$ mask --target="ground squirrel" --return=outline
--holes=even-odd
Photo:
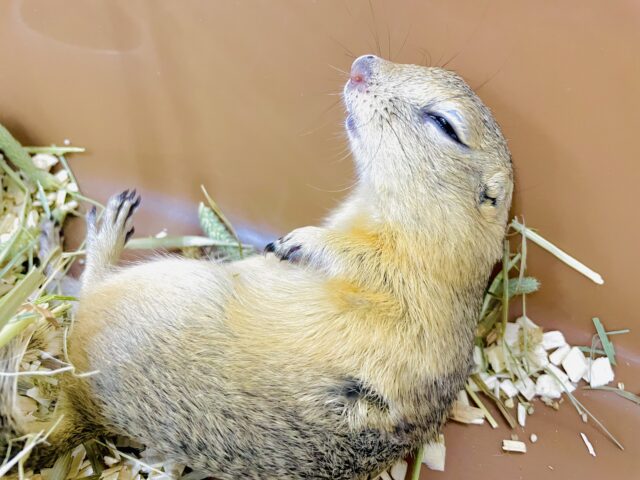
[[[220,479],[364,479],[389,466],[437,433],[470,370],[474,331],[482,296],[493,265],[500,256],[512,192],[512,169],[508,147],[490,111],[458,74],[438,68],[397,64],[369,54],[354,61],[344,92],[347,130],[359,179],[351,194],[320,227],[301,227],[266,247],[268,253],[225,264],[168,257],[123,268],[116,266],[139,199],[129,191],[112,198],[100,223],[90,214],[86,263],[80,304],[68,345],[70,359],[79,371],[100,371],[86,378],[64,377],[58,411],[65,416],[40,458],[50,457],[100,433],[122,434],[149,445],[170,459]]]

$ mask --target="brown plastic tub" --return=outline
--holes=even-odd
[[[530,247],[530,272],[542,281],[543,289],[529,300],[529,314],[538,324],[563,330],[572,344],[587,344],[592,334],[591,316],[599,316],[609,328],[632,328],[632,333],[614,339],[620,360],[615,377],[634,393],[640,390],[640,332],[637,309],[640,232],[637,194],[640,183],[640,56],[640,9],[637,1],[512,2],[505,1],[372,2],[364,1],[271,1],[3,0],[0,4],[0,118],[26,144],[61,143],[66,137],[90,150],[72,161],[83,190],[100,199],[126,187],[138,186],[146,200],[136,222],[140,234],[152,234],[166,227],[174,234],[197,232],[196,204],[202,182],[249,240],[259,244],[301,225],[315,224],[342,196],[354,178],[342,133],[342,108],[333,94],[340,91],[352,55],[375,52],[402,62],[442,64],[461,73],[493,109],[510,143],[518,176],[513,214],[524,215],[528,224],[605,276],[605,286],[597,286],[535,247]],[[557,413],[540,404],[520,438],[536,433],[539,439],[525,455],[501,453],[499,442],[512,434],[506,427],[448,425],[446,472],[423,472],[423,478],[638,478],[640,470],[640,407],[604,392],[579,392],[579,397],[627,447],[621,452],[589,423],[585,425],[566,402]],[[589,456],[578,432],[587,433],[598,455]]]

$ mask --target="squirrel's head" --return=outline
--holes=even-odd
[[[434,212],[441,212],[450,223],[456,220],[500,227],[503,234],[511,202],[513,178],[510,154],[501,131],[489,110],[460,76],[444,69],[392,63],[373,55],[366,55],[358,58],[352,65],[350,79],[344,88],[344,101],[348,112],[346,126],[361,184],[369,186],[382,202],[390,202],[389,207],[404,210],[397,213],[420,223],[433,217]]]

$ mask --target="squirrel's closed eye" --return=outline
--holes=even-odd
[[[432,112],[425,112],[424,117],[432,121],[450,138],[457,143],[461,145],[466,146],[460,139],[457,134],[453,127],[446,118],[442,116]]]

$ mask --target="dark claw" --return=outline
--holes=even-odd
[[[130,230],[126,233],[125,240],[125,244],[127,243],[134,233],[135,231],[135,227],[132,226]]]
[[[271,242],[264,247],[264,251],[270,253],[275,251],[275,242]]]
[[[291,260],[295,253],[299,251],[302,247],[302,245],[296,245],[292,247],[279,259],[282,261],[287,261]]]
[[[129,193],[128,189],[119,194],[117,198],[118,202],[116,213],[114,217],[114,222],[118,217],[122,208],[124,202],[128,197]]]
[[[133,202],[130,207],[128,212],[127,213],[126,220],[128,220],[133,214],[137,209],[141,202],[141,198],[139,195]],[[133,197],[130,198],[133,199]]]
[[[95,225],[97,216],[97,209],[94,205],[89,211],[87,214],[87,219],[86,217],[87,224],[91,225]]]

